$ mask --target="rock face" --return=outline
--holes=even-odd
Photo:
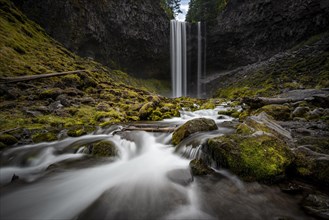
[[[92,58],[112,68],[125,68],[127,72],[143,78],[150,77],[169,78],[169,19],[160,5],[159,1],[147,0],[136,1],[132,0],[99,0],[93,1],[83,0],[77,1],[73,0],[63,1],[65,0],[55,1],[50,0],[42,1],[36,1],[32,0],[22,1],[15,1],[15,3],[27,16],[42,26],[54,38],[60,42],[66,47],[82,56]]]
[[[326,0],[254,0],[230,0],[225,10],[219,16],[216,23],[213,27],[209,27],[207,43],[208,48],[207,61],[210,70],[225,70],[254,63],[261,60],[264,60],[278,53],[289,49],[305,39],[329,29],[329,2]]]

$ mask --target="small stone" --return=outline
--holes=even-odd
[[[301,204],[301,205],[306,212],[309,213],[309,214],[322,219],[329,219],[329,197],[323,194],[311,194],[306,197],[303,200]]]
[[[63,106],[60,101],[54,101],[56,102],[52,102],[48,107],[51,112],[53,112],[58,109],[62,108]]]
[[[214,171],[208,167],[206,163],[201,159],[195,159],[191,161],[189,165],[190,165],[191,171],[194,176],[197,176],[206,175],[214,173]]]
[[[296,107],[292,113],[292,117],[304,117],[307,112],[309,112],[310,109],[307,107],[297,107],[297,109]]]

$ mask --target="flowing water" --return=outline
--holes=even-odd
[[[295,219],[308,219],[298,207],[296,198],[283,194],[275,187],[266,186],[256,183],[245,183],[228,171],[224,170],[216,170],[215,175],[200,177],[191,177],[189,170],[189,163],[191,159],[199,157],[202,153],[200,144],[208,138],[233,131],[221,126],[221,122],[232,120],[232,118],[217,119],[217,112],[224,107],[219,107],[214,110],[202,110],[195,112],[181,111],[182,117],[169,119],[160,123],[176,125],[181,124],[190,119],[200,117],[214,118],[219,126],[219,130],[208,133],[198,133],[184,141],[177,152],[171,144],[171,133],[147,133],[142,131],[120,132],[120,126],[114,126],[108,129],[99,130],[91,134],[76,138],[68,138],[60,141],[22,146],[10,149],[2,153],[1,157],[0,180],[1,185],[0,214],[0,219],[40,219],[44,220],[63,219],[279,219],[283,217]],[[119,156],[115,158],[94,158],[87,155],[89,145],[101,140],[107,140],[113,142],[119,152]],[[18,175],[20,180],[10,183],[13,174]]]

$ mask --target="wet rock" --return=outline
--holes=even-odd
[[[92,149],[92,155],[102,157],[110,157],[115,156],[119,153],[118,152],[115,146],[112,142],[108,141],[100,141],[100,142],[93,144]]]
[[[299,146],[299,147],[295,149],[292,151],[295,157],[295,159],[293,163],[293,166],[297,175],[310,181],[319,183],[323,185],[329,185],[329,155],[315,152],[308,148],[304,146]]]
[[[255,131],[261,131],[269,133],[281,139],[283,139],[287,141],[291,141],[292,139],[291,133],[287,130],[285,129],[276,122],[269,117],[265,112],[263,112],[255,116],[253,116],[247,117],[243,124],[245,124]]]
[[[50,132],[46,130],[42,130],[37,133],[33,134],[31,138],[33,139],[31,140],[35,143],[45,142],[49,142],[57,140],[57,136],[52,132]]]
[[[292,113],[292,116],[293,118],[298,117],[304,117],[309,110],[310,110],[309,107],[297,107],[297,109],[296,107]]]
[[[234,134],[222,136],[215,138],[209,139],[206,145],[203,146],[204,152],[212,157],[212,159],[216,162],[217,166],[230,169],[234,173],[240,176],[245,180],[250,181],[260,180],[269,181],[274,181],[285,174],[286,169],[291,163],[293,158],[289,148],[282,140],[272,135],[268,135],[263,133],[247,135]]]
[[[34,117],[41,116],[42,114],[42,113],[38,111],[26,110],[25,111],[26,114]]]
[[[286,168],[292,163],[293,156],[289,147],[293,147],[292,138],[290,133],[279,125],[274,121],[270,119],[266,113],[263,112],[259,114],[260,115],[247,117],[244,123],[240,124],[237,128],[236,134],[231,134],[209,139],[207,143],[203,147],[204,152],[210,156],[215,161],[219,167],[227,168],[236,174],[247,180],[256,180],[275,181],[285,175]]]
[[[142,120],[147,120],[148,116],[150,116],[151,115],[153,110],[154,110],[156,106],[155,103],[152,102],[148,102],[144,104],[140,109],[138,115],[139,113],[139,118]]]
[[[36,107],[36,110],[43,113],[48,113],[50,111],[48,107],[46,106],[40,106]]]
[[[13,135],[7,134],[1,134],[0,137],[0,143],[4,144],[2,145],[4,146],[8,146],[16,144],[18,141]]]
[[[52,102],[48,107],[48,108],[50,112],[54,112],[54,111],[59,109],[63,107],[63,106],[60,101],[54,101],[56,102]]]
[[[206,163],[201,159],[195,159],[191,161],[189,165],[192,173],[194,176],[198,176],[211,174],[215,172],[214,171],[208,167]]]
[[[61,101],[60,102],[64,107],[68,107],[71,106],[71,101],[68,97],[67,95],[63,94],[59,95],[56,99],[57,101]]]
[[[82,127],[77,127],[79,128],[71,128],[67,131],[67,135],[71,137],[77,137],[87,134],[87,133],[84,127],[80,128]]]
[[[106,103],[100,102],[102,103],[100,103],[96,106],[96,110],[101,111],[109,111],[110,110],[110,106]]]
[[[323,115],[324,111],[325,110],[321,108],[317,108],[313,110],[308,113],[307,116],[308,119],[318,119]]]
[[[96,103],[94,99],[91,97],[82,97],[84,98],[80,98],[79,101],[83,104],[95,104]]]
[[[41,99],[45,99],[50,98],[54,100],[58,97],[56,96],[58,96],[63,93],[63,90],[59,88],[49,88],[51,89],[46,89],[41,92],[39,96]]]
[[[204,131],[209,131],[218,129],[218,128],[214,120],[210,119],[202,118],[196,118],[198,119],[193,119],[180,126],[180,127],[175,130],[172,136],[172,143],[175,145],[179,144],[183,139],[194,133]]]
[[[303,187],[295,183],[288,183],[288,184],[283,186],[282,184],[280,187],[281,191],[287,193],[287,194],[291,194],[293,195],[302,193],[303,189]]]
[[[321,194],[311,194],[306,197],[303,200],[301,204],[302,208],[309,214],[322,219],[329,219],[329,198],[327,195]]]
[[[167,177],[172,181],[183,186],[186,186],[193,182],[193,177],[190,172],[189,169],[177,169],[175,170],[170,171],[167,173]]]
[[[1,101],[0,105],[0,109],[8,109],[15,108],[17,106],[17,102],[15,101]]]
[[[263,111],[267,113],[267,114],[271,116],[276,120],[288,120],[290,117],[291,111],[289,107],[285,105],[271,104],[273,105],[268,105],[264,106],[257,111],[257,112],[261,112]]]

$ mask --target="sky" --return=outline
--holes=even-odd
[[[181,6],[180,6],[182,13],[183,11],[182,15],[181,13],[175,18],[180,21],[185,21],[185,17],[188,10],[189,6],[188,4],[190,0],[181,0]]]

